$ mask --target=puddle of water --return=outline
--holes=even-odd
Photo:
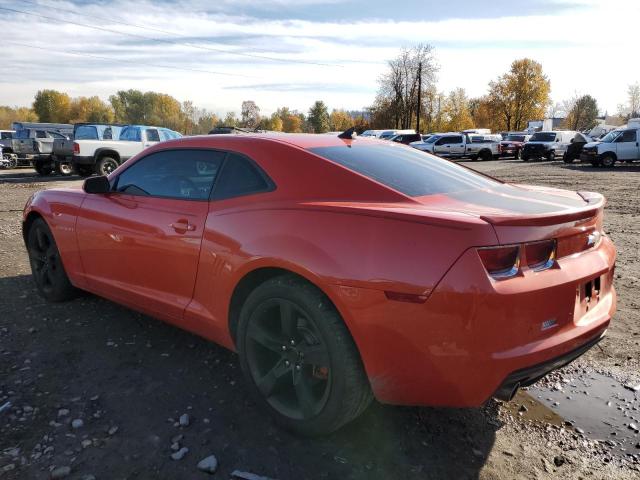
[[[640,443],[640,393],[627,389],[620,382],[601,374],[590,372],[579,376],[566,373],[561,381],[554,383],[547,382],[529,387],[527,391],[520,391],[511,403],[515,405],[511,408],[512,412],[518,412],[520,405],[525,405],[527,410],[519,413],[523,418],[535,421],[559,425],[569,421],[575,430],[591,439],[606,442],[612,451],[622,455],[631,454],[640,459],[640,448],[635,447]]]

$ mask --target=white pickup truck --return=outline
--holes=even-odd
[[[409,145],[415,148],[446,158],[469,158],[474,161],[478,159],[485,160],[491,160],[500,156],[500,139],[500,135],[470,134],[455,132],[431,135],[426,141],[420,142],[414,142]]]
[[[139,153],[144,149],[160,142],[181,137],[179,133],[166,128],[140,125],[128,125],[121,130],[119,140],[102,140],[90,139],[74,141],[72,163],[77,173],[82,176],[88,176],[94,173],[101,175],[107,175],[117,168],[120,164]]]

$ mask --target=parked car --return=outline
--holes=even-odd
[[[377,138],[386,130],[365,130],[358,136],[366,137]]]
[[[27,165],[31,163],[39,174],[44,175],[48,175],[54,169],[51,165],[51,156],[53,143],[56,138],[61,139],[65,139],[69,137],[56,131],[37,128],[25,128],[16,130],[12,138],[1,140],[5,153],[11,153],[17,155],[19,165]]]
[[[73,173],[73,145],[75,140],[118,140],[123,126],[118,124],[102,124],[80,123],[74,125],[73,135],[68,139],[64,138],[62,139],[58,138],[54,139],[51,158],[54,170],[63,175],[69,175]]]
[[[238,352],[250,393],[282,426],[307,435],[333,432],[360,415],[374,398],[389,404],[476,407],[493,397],[509,400],[517,391],[584,353],[604,336],[615,309],[614,268],[616,252],[612,242],[602,231],[604,198],[598,194],[504,183],[442,159],[394,143],[360,138],[349,140],[321,135],[222,135],[184,138],[151,146],[107,176],[86,178],[83,189],[49,189],[32,196],[25,206],[22,227],[35,285],[45,299],[58,302],[72,298],[80,288],[175,324]]]
[[[640,160],[640,126],[632,128],[623,128],[616,130],[610,132],[598,142],[587,143],[583,148],[580,158],[582,162],[588,162],[595,166],[613,167],[616,162],[631,162]]]
[[[411,129],[400,130],[396,129],[394,130],[386,130],[382,131],[378,137],[379,139],[384,140],[389,140],[395,136],[399,135],[400,134],[416,134],[415,130]]]
[[[490,160],[499,156],[500,152],[500,146],[498,140],[489,135],[473,135],[456,132],[449,132],[451,133],[438,134],[431,137],[422,144],[418,144],[412,143],[411,146],[427,152],[432,153],[444,158],[458,159],[469,158],[473,160]]]
[[[398,143],[406,144],[407,145],[413,142],[418,141],[422,141],[422,135],[415,133],[402,133],[404,134],[399,134],[392,137],[388,140]]]
[[[506,135],[502,138],[504,139],[500,141],[501,149],[501,157],[512,157],[519,160],[522,149],[524,145],[532,136],[524,132],[511,132]]]
[[[558,157],[562,157],[578,132],[574,131],[542,131],[535,132],[529,140],[524,146],[521,151],[521,157],[523,161],[528,161],[532,159],[545,159],[550,161],[554,160]]]
[[[579,159],[583,149],[586,144],[593,141],[589,136],[583,133],[577,133],[574,137],[572,142],[568,146],[566,151],[563,156],[563,161],[568,164],[573,162],[574,160]]]
[[[74,141],[72,162],[75,170],[82,176],[88,176],[94,173],[101,175],[109,174],[125,161],[151,146],[164,141],[180,138],[181,134],[166,128],[140,125],[128,125],[121,130],[119,140],[78,139]]]

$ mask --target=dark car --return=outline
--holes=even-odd
[[[573,161],[579,159],[585,145],[588,143],[593,141],[587,136],[579,132],[574,138],[571,144],[568,146],[563,158],[564,163],[573,163]]]
[[[411,143],[412,142],[418,141],[422,141],[423,139],[421,135],[416,133],[412,133],[414,134],[399,134],[391,138],[390,140],[394,142],[401,143],[407,145]]]

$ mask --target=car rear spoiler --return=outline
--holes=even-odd
[[[605,200],[602,195],[585,192],[576,192],[588,205],[587,207],[569,210],[559,210],[558,212],[550,213],[526,215],[521,214],[515,215],[481,215],[481,219],[493,225],[500,226],[545,226],[590,219],[597,215],[599,210],[603,208],[605,204]]]

